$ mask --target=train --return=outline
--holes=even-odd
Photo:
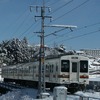
[[[46,88],[50,88],[51,89],[55,87],[56,86],[63,85],[67,87],[69,92],[75,92],[79,90],[83,90],[85,87],[85,85],[89,84],[89,70],[88,57],[87,57],[80,55],[64,55],[60,56],[52,57],[45,58],[44,66],[45,72],[45,78]],[[14,83],[28,86],[27,85],[32,87],[38,87],[39,71],[39,62],[37,59],[36,61],[25,63],[13,65],[7,66],[2,67],[2,69],[1,74],[4,79],[4,82],[16,82]]]

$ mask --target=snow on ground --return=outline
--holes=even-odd
[[[0,100],[36,100],[37,93],[38,91],[34,89],[28,88],[24,88],[26,89],[22,89],[11,91],[10,91],[7,93],[0,96]],[[94,91],[90,92],[84,92],[86,93],[79,91],[81,92],[77,92],[76,95],[67,95],[67,96],[66,100],[80,100],[79,96],[77,95],[82,95],[98,98],[100,98],[100,92],[92,92]],[[100,80],[100,76],[98,79],[96,75],[95,77],[93,76],[88,80],[95,80],[93,79],[98,80]],[[45,99],[46,100],[53,100],[53,97],[51,93],[50,92],[51,96],[50,97]],[[0,74],[0,81],[3,81],[3,79]],[[91,100],[100,100],[100,99],[88,99]],[[90,61],[90,63],[92,62],[94,61]],[[94,66],[91,67],[94,68]],[[84,100],[86,100],[85,98]]]
[[[6,94],[3,94],[1,97],[0,95],[0,100],[35,100],[37,95],[37,93],[38,91],[34,89],[29,88],[25,88],[25,89],[16,90],[12,91],[10,91]],[[49,100],[54,99],[50,96],[49,98],[52,98],[50,99],[47,98],[46,100]]]
[[[36,100],[37,92],[37,90],[29,88],[24,88],[26,89],[16,90],[15,90],[11,92],[11,91],[6,94],[3,94],[1,97],[0,95],[0,100]],[[66,100],[80,100],[79,96],[76,96],[79,95],[83,95],[87,96],[85,95],[92,97],[100,98],[100,92],[92,92],[88,93],[90,92],[84,92],[86,93],[79,91],[81,92],[77,92],[76,95],[73,95],[67,95],[67,96]],[[53,96],[48,97],[50,98],[43,99],[46,100],[53,100]],[[100,99],[88,99],[91,100],[100,100]]]
[[[37,94],[36,92],[38,92],[36,90],[32,89],[20,89],[22,90],[17,90],[11,91],[6,94],[2,94],[4,95],[0,96],[0,100],[33,100],[33,97],[34,99]]]
[[[100,92],[93,92],[95,91],[85,92],[80,91],[74,94],[79,95],[92,98],[99,98],[99,100],[100,100]]]

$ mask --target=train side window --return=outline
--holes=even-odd
[[[69,72],[70,64],[69,60],[61,60],[61,72]]]
[[[88,61],[82,60],[84,61],[80,61],[80,72],[88,72]]]

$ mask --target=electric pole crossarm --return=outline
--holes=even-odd
[[[38,12],[38,8],[39,10],[41,7],[41,11],[43,7],[45,10],[47,8],[49,12],[51,12],[51,8],[49,7],[42,6],[36,5],[32,5],[30,6],[30,10],[32,13],[32,8],[36,8],[36,12]]]
[[[44,27],[52,27],[65,28],[77,28],[77,26],[69,25],[49,25]]]
[[[46,26],[46,25],[43,27],[52,27],[63,28],[61,29],[56,31],[44,36],[45,37],[52,35],[58,36],[54,33],[56,33],[64,30],[67,28],[70,28],[68,29],[72,30],[72,28],[76,28],[78,26],[66,25],[50,25]]]
[[[43,16],[46,18],[53,18],[50,16]],[[34,16],[37,17],[43,17],[41,16]]]

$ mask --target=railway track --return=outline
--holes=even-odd
[[[3,88],[10,90],[20,89],[24,89],[25,88],[21,86],[13,83],[5,82],[0,82],[0,87]]]

